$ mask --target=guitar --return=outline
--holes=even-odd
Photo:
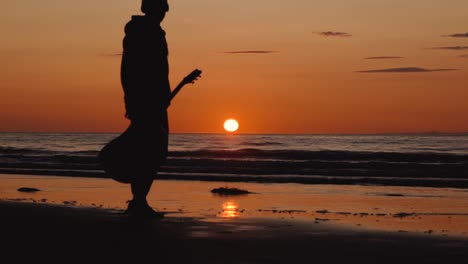
[[[128,130],[112,140],[102,148],[98,155],[99,162],[103,167],[104,171],[108,176],[117,181],[123,183],[130,183],[134,180],[133,176],[135,173],[135,165],[131,162],[135,162],[135,152],[135,148],[134,141],[128,133]],[[179,85],[171,92],[170,100],[172,100],[186,84],[193,83],[201,77],[202,70],[195,69],[181,81]],[[161,133],[168,135],[165,128],[161,126]]]
[[[172,101],[174,98],[185,85],[191,83],[193,84],[196,81],[194,80],[198,80],[201,76],[202,71],[198,69],[195,69],[183,79],[171,93],[170,97],[170,101]],[[161,126],[161,130],[162,130],[164,134],[168,134],[165,128]]]
[[[181,81],[178,85],[171,93],[170,100],[172,101],[173,99],[183,87],[187,84],[192,83],[192,85],[195,81],[196,80],[201,77],[201,75],[202,71],[198,69],[195,69]]]

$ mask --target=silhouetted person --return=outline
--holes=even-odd
[[[160,166],[167,157],[169,128],[168,121],[167,108],[170,103],[170,93],[168,55],[168,49],[164,31],[160,25],[169,9],[168,0],[142,0],[141,11],[146,15],[142,16],[132,16],[131,20],[125,25],[125,36],[123,40],[123,53],[121,67],[121,82],[124,90],[125,98],[126,117],[131,121],[128,131],[132,136],[138,155],[134,170],[135,176],[130,183],[133,197],[128,206],[127,213],[131,215],[146,216],[163,216],[156,212],[149,206],[146,198],[151,188],[154,179]]]
[[[160,166],[165,162],[168,152],[168,142],[169,128],[167,110],[171,100],[185,84],[194,82],[200,75],[201,71],[197,69],[190,74],[171,92],[169,80],[168,49],[164,31],[160,25],[169,9],[168,0],[142,0],[141,9],[145,16],[135,16],[125,25],[125,36],[123,40],[123,52],[121,66],[121,81],[124,92],[126,116],[130,121],[130,125],[125,132],[107,144],[101,151],[99,155],[100,161],[108,175],[117,181],[130,184],[133,197],[129,202],[126,213],[132,216],[145,217],[162,217],[162,213],[155,212],[147,203],[147,197]]]

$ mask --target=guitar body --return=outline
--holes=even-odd
[[[131,183],[135,177],[141,177],[149,171],[154,171],[155,176],[159,168],[166,160],[168,152],[168,135],[162,130],[157,127],[154,129],[143,129],[132,123],[126,131],[106,144],[99,153],[98,158],[107,176],[121,183]]]
[[[102,166],[106,175],[111,178],[119,182],[124,183],[131,183],[135,172],[132,172],[132,168],[135,168],[134,164],[131,160],[132,152],[132,141],[129,135],[124,132],[124,133],[115,138],[103,147],[99,153],[98,158],[99,162]]]

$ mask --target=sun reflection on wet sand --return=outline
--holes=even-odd
[[[238,205],[236,202],[232,201],[227,201],[223,203],[223,210],[220,215],[220,217],[225,218],[234,218],[238,217]]]

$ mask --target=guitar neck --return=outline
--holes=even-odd
[[[177,94],[184,86],[185,84],[182,82],[180,83],[179,84],[171,93],[170,98],[171,102],[172,100]]]
[[[188,83],[192,83],[200,77],[201,71],[197,69],[190,74],[185,77],[171,93],[170,97],[170,101],[174,100],[173,99],[184,86]]]

